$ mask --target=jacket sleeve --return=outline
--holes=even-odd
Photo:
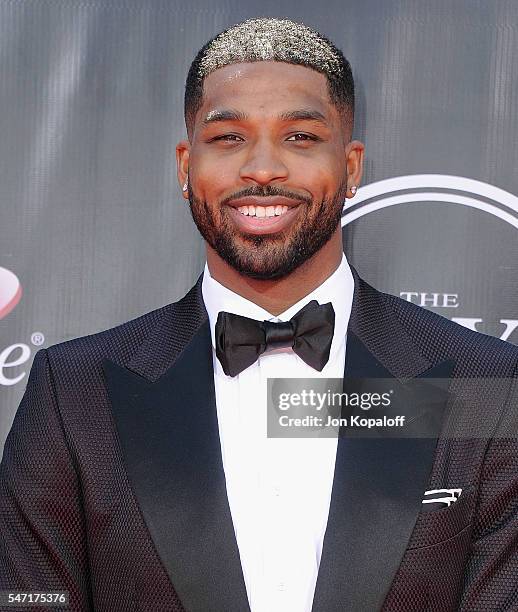
[[[93,610],[89,585],[87,550],[80,484],[65,434],[58,407],[47,351],[43,348],[36,353],[25,392],[6,441],[0,469],[0,590],[32,592],[69,591],[69,610],[78,611]],[[58,609],[52,605],[33,607],[28,606],[23,609],[45,610]]]
[[[518,610],[518,378],[514,377],[506,411],[488,448],[482,469],[480,493],[474,527],[473,541],[465,575],[464,588],[460,608],[461,612],[509,612]]]

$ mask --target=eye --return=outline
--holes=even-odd
[[[211,141],[236,142],[242,141],[241,137],[238,136],[234,134],[225,134],[223,135],[217,136],[211,139]]]
[[[313,141],[317,141],[318,139],[317,137],[309,134],[303,133],[298,133],[291,135],[287,140],[287,141],[296,142]]]

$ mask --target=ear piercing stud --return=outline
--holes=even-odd
[[[182,188],[182,191],[185,192],[188,190],[188,177],[187,177],[185,182]]]
[[[356,185],[352,185],[350,188],[350,190],[353,196],[355,195],[357,191],[357,187]]]

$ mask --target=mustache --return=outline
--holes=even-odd
[[[299,202],[303,202],[309,205],[312,203],[312,199],[308,196],[302,195],[280,187],[272,185],[267,185],[263,187],[256,185],[241,190],[227,197],[219,203],[221,206],[226,205],[235,200],[244,197],[252,196],[255,197],[270,197],[274,196],[283,197]]]

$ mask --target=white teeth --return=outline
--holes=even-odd
[[[287,212],[289,207],[280,205],[263,207],[264,206],[257,206],[249,205],[247,206],[243,206],[236,208],[240,213],[246,216],[254,216],[260,218],[278,216],[285,214]]]

